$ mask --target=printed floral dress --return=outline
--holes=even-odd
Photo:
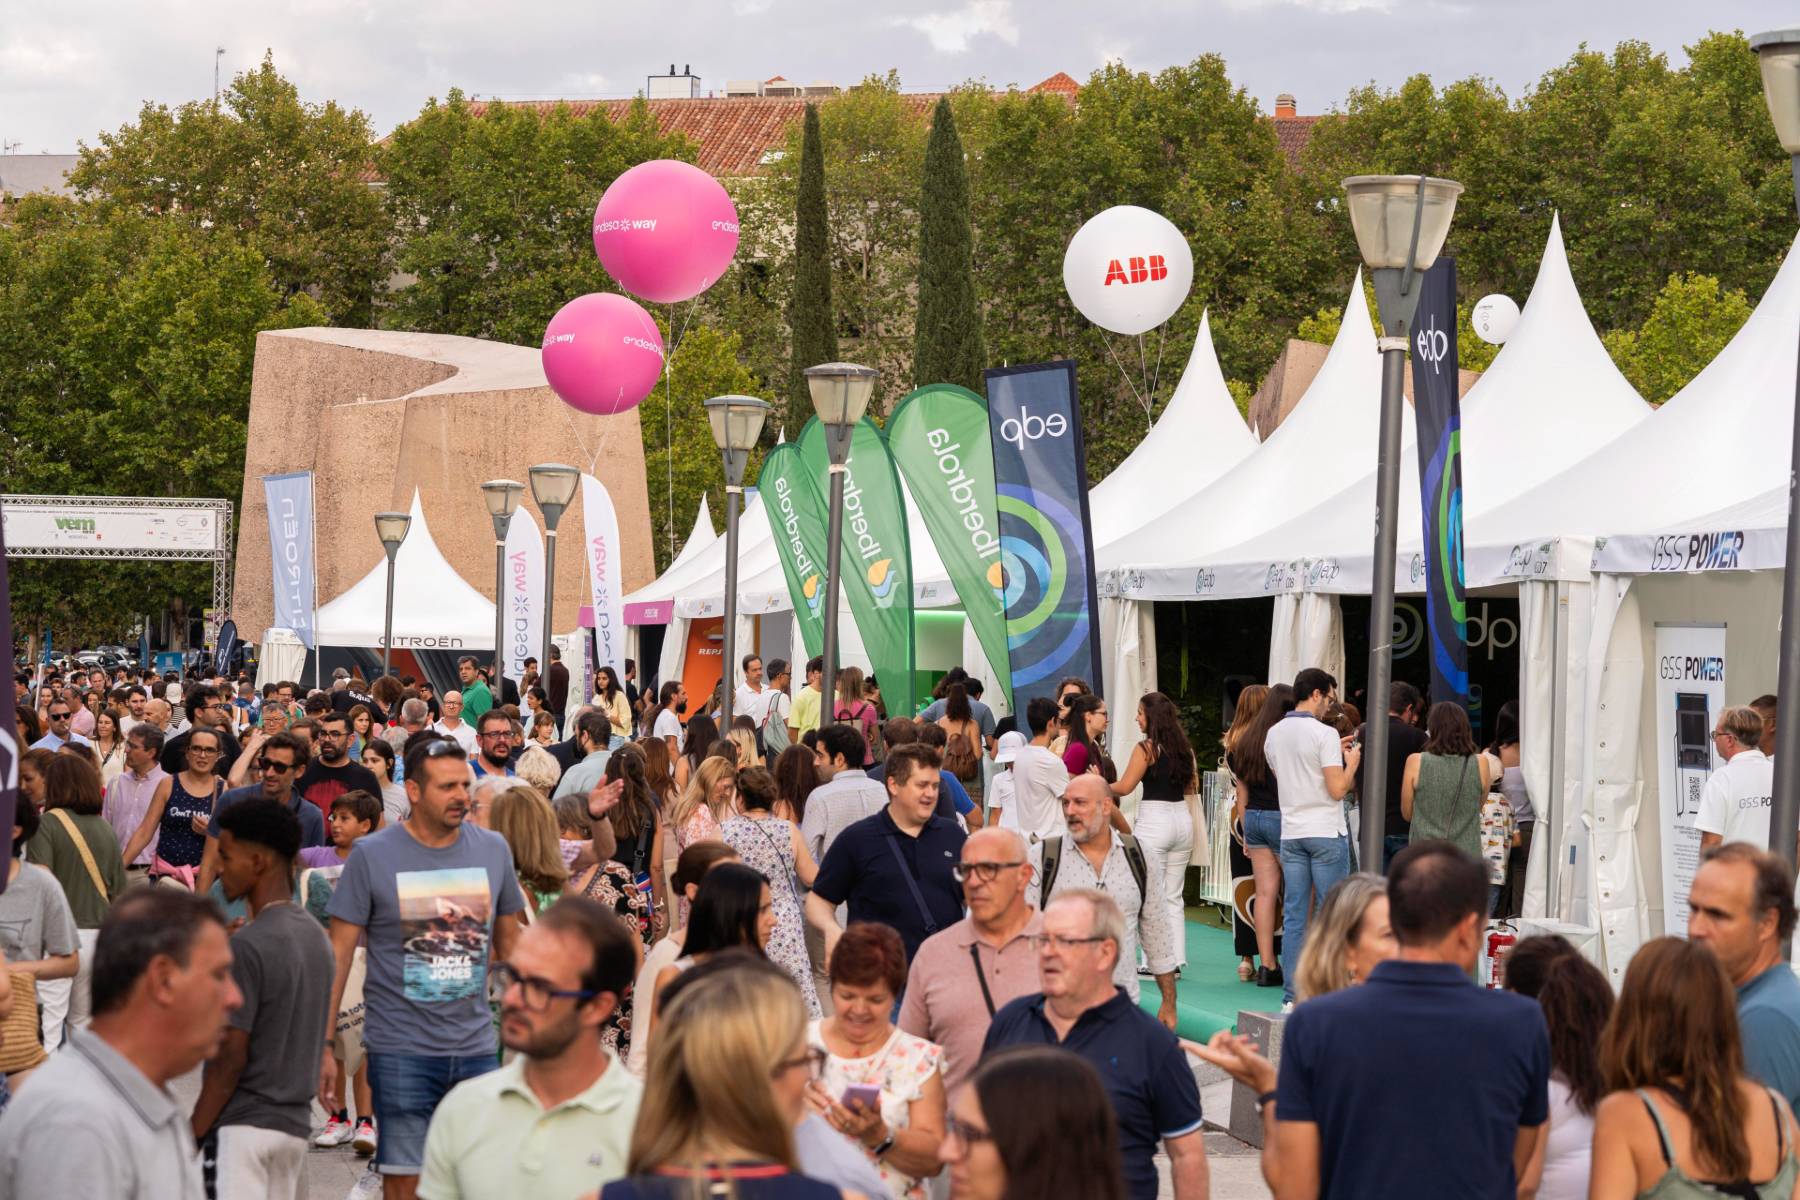
[[[943,1051],[942,1046],[895,1028],[880,1050],[864,1058],[843,1058],[829,1052],[821,1033],[819,1020],[808,1024],[808,1045],[828,1050],[821,1085],[834,1098],[840,1098],[848,1086],[858,1084],[879,1086],[881,1115],[891,1131],[905,1129],[909,1124],[911,1103],[922,1098],[924,1085],[942,1069]],[[925,1200],[926,1192],[923,1183],[870,1156],[894,1200]]]
[[[599,865],[581,893],[595,900],[615,914],[647,951],[651,935],[651,907],[649,894],[638,889],[628,867],[610,860]],[[614,1012],[601,1027],[601,1041],[623,1060],[629,1056],[631,1033],[631,1005],[628,996],[622,996]]]
[[[776,817],[754,818],[743,814],[729,818],[722,827],[722,840],[737,852],[742,862],[763,874],[769,882],[776,924],[766,949],[768,958],[788,972],[801,988],[811,1018],[822,1016],[806,945],[804,916],[796,879],[793,846],[793,824]]]

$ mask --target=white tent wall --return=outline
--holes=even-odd
[[[681,678],[685,665],[685,655],[691,621],[687,617],[672,617],[666,629],[658,666],[659,688],[664,683]]]
[[[1321,667],[1343,685],[1346,680],[1346,653],[1341,605],[1338,595],[1312,592],[1288,592],[1275,595],[1267,678],[1269,683],[1291,683],[1299,671],[1308,667]]]
[[[1655,632],[1658,624],[1724,623],[1726,630],[1727,685],[1730,702],[1740,703],[1775,688],[1782,574],[1774,571],[1630,577],[1596,576],[1589,682],[1591,725],[1587,743],[1593,849],[1591,887],[1600,928],[1604,970],[1617,986],[1632,955],[1645,939],[1668,932],[1660,866],[1661,844],[1658,726],[1655,716]]]
[[[1586,926],[1591,920],[1588,905],[1591,848],[1584,800],[1582,748],[1586,743],[1587,649],[1595,589],[1591,582],[1532,580],[1520,584],[1520,763],[1536,819],[1529,854],[1522,911],[1526,918],[1564,920]]]
[[[1100,597],[1099,610],[1104,655],[1101,693],[1109,702],[1108,752],[1116,764],[1124,765],[1141,736],[1135,717],[1137,705],[1145,693],[1156,689],[1156,637],[1153,603],[1114,597]]]
[[[254,686],[259,690],[268,683],[296,680],[305,663],[307,654],[305,646],[292,631],[285,628],[272,627],[265,631],[258,653],[258,668]]]
[[[962,628],[960,662],[971,677],[981,680],[983,687],[983,700],[994,713],[996,720],[1012,713],[1005,691],[999,684],[999,674],[991,664],[972,624],[965,621]]]

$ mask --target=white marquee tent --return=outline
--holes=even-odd
[[[443,555],[429,531],[417,490],[411,504],[412,523],[395,561],[394,646],[404,649],[493,650],[495,615],[494,602],[467,583]],[[362,648],[381,647],[386,607],[387,565],[385,554],[359,582],[317,610],[316,639],[319,646]]]

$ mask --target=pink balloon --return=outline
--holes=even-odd
[[[664,366],[663,342],[657,325],[645,309],[627,297],[611,293],[594,293],[580,296],[564,305],[547,325],[541,352],[543,366],[550,386],[567,404],[587,414],[610,415],[632,410],[654,387]]]
[[[730,265],[738,244],[739,226],[735,208],[724,188],[713,177],[695,166],[676,160],[656,160],[637,165],[619,176],[606,190],[596,210],[593,229],[595,248],[602,265],[626,290],[650,302],[669,303],[690,299],[710,287]]]

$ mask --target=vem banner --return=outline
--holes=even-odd
[[[1442,257],[1420,278],[1420,296],[1411,348],[1421,495],[1426,601],[1432,702],[1449,700],[1468,708],[1469,694],[1466,637],[1467,603],[1465,587],[1455,264],[1451,257]]]
[[[315,592],[313,475],[310,471],[263,477],[268,514],[274,589],[274,626],[289,628],[308,649],[315,649],[316,596]]]
[[[504,582],[503,668],[507,677],[515,681],[523,679],[525,658],[536,658],[542,650],[542,626],[544,607],[544,540],[536,519],[521,505],[510,517],[504,547]]]
[[[585,535],[584,553],[588,564],[594,625],[594,667],[611,666],[616,678],[624,679],[625,640],[626,630],[623,611],[622,560],[620,536],[616,512],[607,489],[596,477],[583,473],[582,478],[583,516]],[[546,671],[549,664],[539,664]]]
[[[840,573],[848,600],[890,713],[915,713],[913,596],[908,531],[898,473],[879,430],[866,416],[855,428],[846,465]],[[815,479],[828,480],[829,460],[823,427],[815,417],[807,422],[797,442],[801,458]]]
[[[808,658],[823,653],[823,601],[826,588],[826,504],[819,491],[819,482],[811,473],[796,444],[789,442],[774,447],[763,460],[758,485]]]
[[[1010,707],[1012,694],[1008,657],[1005,605],[1005,576],[987,405],[978,395],[954,384],[935,384],[914,391],[899,402],[883,430],[893,460],[904,477],[958,597]]]
[[[1094,573],[1085,457],[1073,361],[1066,361],[986,371],[988,409],[1004,567],[1004,597],[1013,707],[1016,711],[1036,696],[1053,696],[1058,679],[1074,674],[1098,685],[1102,675],[1096,581]]]

